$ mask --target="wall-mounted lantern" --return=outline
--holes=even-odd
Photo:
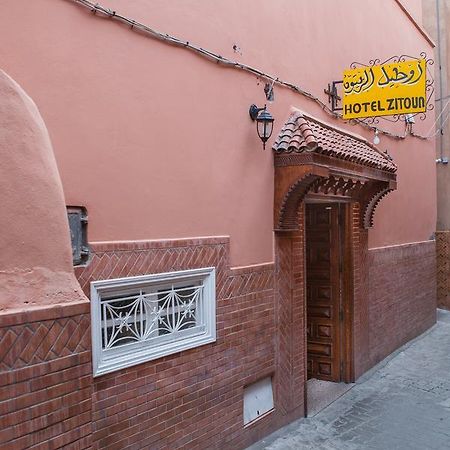
[[[273,125],[274,119],[271,114],[267,111],[266,106],[259,108],[256,105],[252,104],[249,109],[249,113],[252,120],[257,122],[257,132],[259,137],[263,143],[263,147],[265,150],[265,144],[270,137],[272,133],[273,129]]]

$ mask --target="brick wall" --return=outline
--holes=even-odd
[[[437,303],[439,308],[450,310],[450,231],[436,231],[436,245],[437,267]]]
[[[306,364],[305,351],[306,341],[304,271],[304,255],[305,251],[304,234],[304,204],[300,209],[298,220],[300,230],[293,232],[279,232],[276,236],[276,243],[277,321],[277,362],[276,385],[278,406],[284,414],[294,417],[303,416],[305,412],[305,388]]]
[[[93,255],[91,263],[85,268],[76,269],[81,286],[88,295],[90,280],[113,278],[212,266],[216,266],[217,318],[217,342],[99,377],[94,379],[92,402],[92,449],[164,448],[215,449],[236,449],[244,447],[290,420],[293,416],[284,416],[277,410],[248,427],[243,428],[243,389],[248,384],[276,373],[275,343],[274,264],[266,264],[234,269],[229,268],[229,238],[210,238],[204,239],[92,244]]]
[[[368,370],[371,366],[367,356],[369,348],[369,306],[368,265],[368,230],[359,227],[360,221],[360,212],[358,204],[354,204],[349,209],[351,229],[351,250],[353,254],[353,277],[351,289],[353,292],[353,339],[354,346],[353,351],[354,356],[353,367],[353,376],[355,380]]]
[[[36,448],[113,449],[241,449],[294,419],[304,415],[305,341],[305,322],[303,209],[299,208],[299,231],[276,233],[276,264],[267,264],[231,269],[229,265],[229,238],[214,238],[92,244],[93,256],[88,267],[77,268],[77,275],[84,290],[89,295],[89,281],[211,266],[216,266],[217,318],[217,342],[148,362],[93,379],[90,358],[90,317],[88,303],[0,316],[0,448],[15,449]],[[367,251],[367,232],[358,228],[358,211],[356,206],[348,210],[352,220],[352,243],[355,305],[354,314],[355,370],[358,376],[392,351],[433,324],[435,319],[434,241]],[[243,427],[243,391],[245,386],[267,376],[273,376],[275,410],[251,425]]]
[[[51,307],[33,310],[21,313],[0,315],[0,448],[9,450],[22,449],[51,449],[62,448],[79,450],[90,448],[91,438],[91,400],[92,372],[91,365],[89,304],[85,302],[61,307]]]
[[[436,257],[434,240],[417,243],[369,250],[368,264],[369,270],[369,332],[370,366],[375,364],[405,343],[425,331],[436,322]]]

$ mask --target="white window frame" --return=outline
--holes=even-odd
[[[216,341],[216,302],[215,267],[196,269],[132,277],[103,280],[91,282],[91,324],[92,338],[93,372],[94,377],[98,376],[155,359]],[[103,348],[102,334],[105,330],[102,323],[102,305],[109,302],[105,300],[102,304],[102,297],[123,294],[124,299],[127,295],[136,297],[136,292],[140,292],[144,296],[156,296],[163,288],[178,292],[186,285],[200,286],[199,301],[196,305],[197,310],[195,315],[196,325],[185,329],[162,335],[158,332],[151,337],[144,337],[138,341]],[[122,323],[131,324],[131,319],[127,319]]]

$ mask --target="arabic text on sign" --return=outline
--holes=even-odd
[[[425,93],[426,83],[426,60],[413,60],[401,62],[361,68],[344,71],[343,86],[344,95],[343,102],[343,117],[347,119],[365,117],[423,112],[426,110],[426,97]]]

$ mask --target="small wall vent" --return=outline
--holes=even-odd
[[[270,411],[274,408],[272,381],[272,377],[267,377],[243,388],[244,389],[243,410],[244,426],[256,420]]]
[[[87,226],[88,218],[86,209],[83,207],[71,206],[67,206],[67,210],[72,248],[73,264],[75,266],[85,264],[89,257],[89,249],[87,241]]]

